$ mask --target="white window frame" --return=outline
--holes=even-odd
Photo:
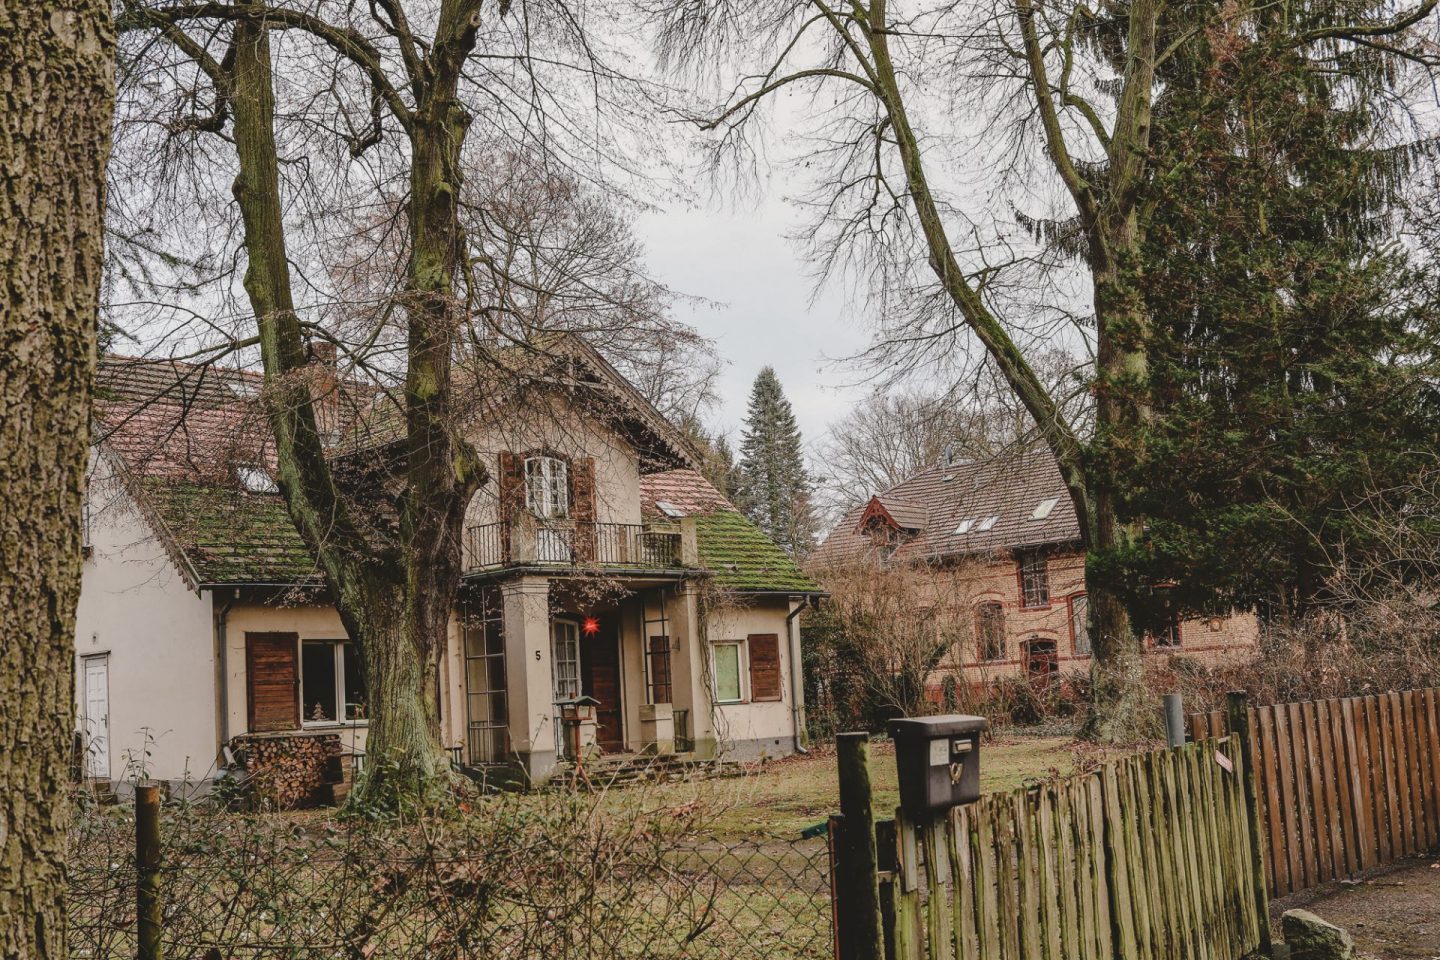
[[[343,648],[349,645],[352,656],[359,656],[359,651],[353,641],[348,638],[302,637],[298,642],[297,659],[299,680],[300,716],[302,728],[353,727],[368,727],[368,718],[348,719],[344,717],[348,703],[346,697]],[[312,720],[307,717],[304,695],[305,686],[304,673],[304,647],[305,643],[321,643],[330,645],[332,650],[337,718],[332,720]]]
[[[559,655],[561,647],[560,634],[562,628],[566,628],[573,633],[566,640],[567,645],[573,642],[574,690],[566,699],[578,698],[583,693],[583,679],[581,665],[580,640],[580,630],[578,621],[568,619],[557,619],[552,621],[551,632],[552,686],[552,697],[557,700],[562,699],[560,687],[560,667],[562,659]],[[572,678],[566,678],[566,683],[570,682]],[[565,662],[570,662],[567,657]]]
[[[743,704],[749,702],[748,675],[748,642],[744,639],[715,641],[710,644],[710,659],[712,695],[717,705]],[[720,699],[717,650],[722,646],[734,646],[736,650],[737,685],[738,699]]]
[[[542,455],[525,458],[523,466],[526,495],[526,505],[530,512],[541,519],[563,519],[570,515],[569,463],[557,457]]]

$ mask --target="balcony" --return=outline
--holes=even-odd
[[[526,566],[661,570],[677,569],[691,565],[685,562],[684,535],[680,525],[603,523],[586,521],[542,521],[528,515],[510,523],[490,523],[469,527],[466,532],[465,567],[469,571]]]

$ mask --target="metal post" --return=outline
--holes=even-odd
[[[1185,736],[1183,706],[1183,698],[1178,692],[1163,695],[1165,731],[1166,730],[1167,747],[1174,748],[1183,746],[1185,742]]]
[[[868,733],[842,733],[837,736],[837,755],[841,814],[837,825],[835,890],[840,960],[881,960],[884,956],[873,799],[868,762]]]
[[[162,907],[160,898],[161,886],[160,787],[158,783],[137,784],[135,792],[136,832],[135,860],[137,873],[136,895],[137,915],[137,960],[161,960]]]
[[[1250,855],[1257,914],[1259,918],[1261,950],[1268,955],[1272,946],[1269,922],[1269,903],[1262,849],[1265,843],[1264,832],[1259,813],[1247,694],[1242,691],[1233,691],[1227,694],[1227,726],[1229,734],[1239,738],[1239,752],[1243,767],[1241,780],[1250,836]]]

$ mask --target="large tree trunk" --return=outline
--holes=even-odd
[[[267,29],[258,19],[237,20],[233,89],[236,147],[240,170],[234,190],[242,212],[249,265],[244,283],[258,322],[267,381],[266,401],[278,453],[278,481],[293,520],[325,571],[347,630],[361,648],[370,705],[366,773],[352,797],[356,803],[392,808],[432,802],[452,780],[441,737],[438,702],[439,668],[461,570],[461,531],[468,501],[485,478],[481,465],[452,422],[452,358],[459,317],[452,290],[464,243],[458,220],[459,157],[469,120],[453,100],[461,60],[438,57],[437,80],[418,85],[419,103],[407,124],[413,154],[408,215],[411,246],[405,312],[409,330],[405,404],[407,428],[398,542],[378,544],[356,525],[325,454],[304,369],[307,360],[303,333],[292,300],[274,131],[274,97]],[[446,5],[435,49],[449,51],[473,33],[473,24]]]
[[[0,711],[0,782],[7,788],[0,819],[0,956],[23,958],[67,957],[63,862],[74,716],[73,633],[81,570],[82,506],[101,267],[104,178],[113,100],[113,42],[108,3],[76,0],[65,4],[12,3],[0,6],[0,232],[0,297],[4,297],[0,344],[0,488],[5,494],[0,520]]]

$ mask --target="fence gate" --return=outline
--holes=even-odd
[[[903,815],[878,824],[874,884],[862,883],[850,870],[864,825],[851,820],[859,805],[843,801],[836,828],[837,946],[842,960],[878,957],[864,929],[865,897],[872,890],[881,919],[882,955],[897,960],[1109,960],[1113,958],[1237,958],[1268,945],[1268,904],[1244,782],[1245,764],[1240,736],[1227,736],[1109,762],[1090,774],[984,797],[925,824],[909,823]]]

